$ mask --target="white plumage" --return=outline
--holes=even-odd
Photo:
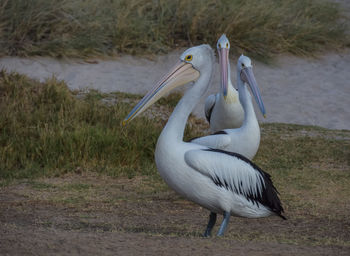
[[[185,84],[191,81],[196,81],[187,91],[174,110],[158,139],[155,152],[155,160],[159,173],[168,185],[181,195],[211,211],[209,223],[204,235],[209,236],[216,220],[216,213],[224,214],[224,219],[218,232],[219,236],[223,235],[231,215],[253,218],[258,217],[264,217],[275,214],[285,218],[280,214],[283,210],[275,188],[272,183],[269,175],[247,159],[239,154],[213,149],[193,143],[183,142],[183,134],[188,117],[192,110],[205,92],[211,79],[214,59],[212,50],[207,44],[187,49],[180,57],[180,62],[138,103],[125,120],[126,123],[134,118],[172,88]]]
[[[229,55],[230,44],[228,39],[224,33],[219,39],[217,43],[217,49],[219,57],[220,73],[220,92],[216,94],[209,95],[206,100],[204,109],[206,118],[210,125],[210,129],[212,133],[219,131],[223,129],[229,129],[241,127],[244,120],[244,112],[239,99],[237,90],[234,87],[231,82],[230,70]]]
[[[227,127],[218,132],[211,135],[193,139],[191,142],[203,145],[210,147],[238,153],[243,155],[249,159],[252,160],[258,150],[260,142],[260,128],[257,120],[252,101],[251,96],[247,88],[247,84],[250,86],[257,102],[263,114],[265,114],[265,109],[261,99],[260,93],[253,74],[252,69],[251,60],[247,57],[242,55],[237,62],[237,82],[240,102],[244,110],[244,121],[241,127],[234,129],[230,129]],[[249,70],[249,78],[243,80],[241,75],[245,70]]]

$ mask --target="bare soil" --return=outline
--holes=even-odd
[[[227,232],[223,238],[205,238],[201,237],[207,222],[209,211],[181,198],[169,189],[160,179],[147,177],[115,178],[78,171],[79,173],[58,178],[41,179],[34,181],[22,181],[0,188],[0,255],[162,255],[350,255],[350,220],[348,216],[349,209],[342,207],[345,211],[338,213],[338,218],[311,215],[307,213],[290,210],[286,211],[287,221],[274,217],[259,219],[232,218]],[[218,219],[215,231],[222,220]]]

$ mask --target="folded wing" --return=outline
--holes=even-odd
[[[271,180],[270,175],[262,170],[248,159],[239,154],[216,149],[204,149],[202,150],[192,150],[185,153],[185,160],[187,164],[197,171],[211,179],[215,185],[222,187],[234,193],[244,196],[249,201],[258,205],[261,204],[269,208],[279,216],[285,219],[282,215],[283,209],[279,198],[278,193]]]

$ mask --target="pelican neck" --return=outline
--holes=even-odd
[[[242,126],[247,126],[253,124],[258,124],[257,120],[252,101],[252,96],[251,96],[246,84],[243,82],[239,75],[237,76],[238,87],[239,99],[244,111],[244,120]]]
[[[183,137],[186,124],[188,118],[190,114],[201,98],[205,93],[207,89],[211,79],[212,75],[212,64],[208,63],[200,72],[200,76],[197,80],[186,92],[175,108],[160,136],[165,136],[169,139],[174,139],[178,141],[183,141]]]

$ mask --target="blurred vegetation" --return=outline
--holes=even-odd
[[[36,55],[78,57],[116,55],[120,53],[137,54],[164,53],[173,48],[208,43],[215,47],[217,38],[223,33],[228,34],[234,54],[244,52],[256,57],[267,57],[277,53],[290,53],[302,55],[309,55],[321,50],[333,49],[349,45],[349,39],[345,32],[347,28],[338,4],[320,0],[244,0],[141,0],[77,0],[73,1],[63,0],[0,0],[0,54],[25,56]]]

